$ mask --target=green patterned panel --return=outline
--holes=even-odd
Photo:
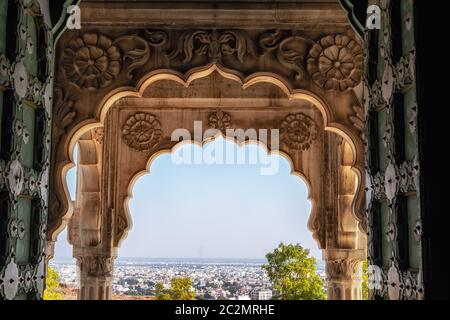
[[[380,272],[381,283],[369,293],[372,299],[423,299],[422,258],[422,226],[420,206],[420,162],[418,144],[417,114],[420,108],[416,101],[415,46],[413,1],[408,0],[388,0],[374,2],[380,6],[382,14],[381,30],[369,31],[365,32],[366,50],[373,55],[378,52],[377,77],[373,80],[373,62],[369,56],[366,60],[366,82],[367,88],[365,105],[369,107],[367,120],[367,145],[378,146],[377,163],[373,160],[373,150],[366,155],[366,165],[368,173],[367,190],[371,190],[369,201],[366,203],[369,223],[372,231],[381,228],[381,241],[375,231],[369,233],[369,260]],[[378,219],[374,214],[380,202],[381,227],[373,223]],[[372,133],[375,126],[378,131],[377,135]],[[378,41],[373,41],[373,36],[378,36]],[[380,261],[378,252],[382,252]]]
[[[385,29],[387,21],[385,12],[381,12],[382,20],[381,18],[382,29],[379,31],[375,31],[372,33],[377,34],[378,38],[378,41],[376,42],[377,48],[376,47],[374,51],[376,51],[378,55],[377,62],[377,79],[382,79],[385,66],[385,61],[383,53],[386,50],[384,42],[385,37],[382,31]]]
[[[23,114],[23,118],[22,125],[23,123],[22,134],[22,141],[21,156],[23,160],[23,164],[28,168],[33,168],[34,158],[34,144],[35,122],[35,112],[34,108],[23,104],[22,110]]]
[[[38,75],[38,63],[36,50],[37,38],[37,30],[35,18],[30,16],[26,16],[25,22],[27,33],[27,37],[22,43],[25,47],[24,53],[26,52],[25,60],[25,64],[29,74],[35,77]]]
[[[17,45],[19,41],[18,38],[19,20],[19,16],[20,12],[18,2],[17,0],[7,0],[8,4],[7,6],[6,19],[6,28],[4,36],[4,51],[7,57],[11,61],[15,60],[17,53]]]
[[[1,150],[2,132],[2,122],[1,120],[3,120],[3,108],[4,100],[3,102],[4,96],[4,95],[2,91],[0,90],[0,150]]]
[[[48,203],[48,190],[44,190],[49,183],[48,178],[49,154],[50,114],[45,110],[51,110],[52,105],[44,105],[43,94],[52,91],[52,86],[54,57],[52,55],[56,33],[63,32],[65,19],[61,17],[56,30],[43,21],[57,20],[61,14],[65,15],[63,4],[52,0],[51,6],[47,0],[0,0],[0,137],[0,215],[0,300],[42,299],[45,275],[45,243]],[[41,5],[49,7],[52,12],[56,8],[58,12],[45,13],[40,11]],[[65,6],[74,2],[67,0]],[[8,269],[8,280],[4,277]],[[47,96],[46,102],[50,101],[51,97]]]
[[[384,230],[386,230],[388,226],[390,220],[389,218],[390,214],[390,210],[387,202],[383,201],[380,205],[381,228],[381,244],[382,248],[381,252],[382,262],[383,267],[389,267],[390,263],[391,255],[391,245],[386,236]]]
[[[404,95],[404,108],[405,116],[404,114],[405,124],[405,155],[406,161],[412,161],[416,157],[418,148],[417,143],[417,131],[416,118],[417,112],[416,97],[416,93],[415,88],[412,90],[408,90]]]
[[[1,53],[5,52],[6,32],[6,24],[7,20],[6,17],[8,4],[8,0],[0,0],[0,51]]]
[[[388,157],[387,159],[388,151],[387,142],[385,138],[386,137],[387,121],[387,112],[388,114],[387,108],[382,109],[384,110],[379,111],[378,116],[378,138],[380,142],[378,144],[378,157],[379,169],[380,171],[384,171],[388,165]]]
[[[409,235],[408,233],[409,255],[409,267],[418,270],[421,266],[421,250],[420,241],[418,241],[418,234],[422,230],[417,230],[418,226],[417,224],[420,219],[419,205],[417,196],[413,195],[408,197],[407,201],[408,219],[408,227]]]
[[[413,5],[412,1],[401,1],[402,21],[405,23],[402,23],[402,38],[403,54],[407,54],[409,52],[414,49],[415,44],[414,40],[415,40],[414,32],[413,9]]]
[[[30,258],[30,240],[31,204],[31,200],[28,198],[22,197],[18,199],[17,210],[18,214],[17,218],[18,238],[16,244],[16,261],[18,264],[27,263]]]
[[[52,26],[44,24],[43,20],[48,21],[39,8],[48,0],[0,0],[0,151],[0,235],[0,300],[27,299],[41,299],[44,287],[45,265],[45,233],[47,221],[48,199],[44,199],[49,192],[40,186],[49,186],[48,175],[43,173],[48,170],[49,156],[47,136],[50,132],[49,115],[45,110],[51,110],[51,105],[44,106],[43,94],[47,86],[52,92],[52,71],[53,57],[46,54],[53,48],[53,35]],[[4,278],[8,272],[8,279]]]

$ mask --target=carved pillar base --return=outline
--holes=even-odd
[[[77,258],[77,269],[80,287],[78,294],[78,300],[110,300],[111,298],[113,275],[114,257],[104,256],[81,256]]]
[[[365,250],[329,249],[324,251],[324,259],[326,263],[327,282],[328,286],[327,291],[328,300],[362,300],[362,263],[366,258]]]

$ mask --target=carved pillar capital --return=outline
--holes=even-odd
[[[112,276],[113,271],[114,267],[114,261],[115,257],[107,256],[77,256],[77,265],[80,271],[80,273],[88,276],[95,277],[103,276],[108,277]]]
[[[326,260],[326,267],[327,277],[329,281],[334,280],[332,281],[341,280],[352,280],[356,279],[357,280],[361,279],[362,275],[362,269],[361,267],[362,261],[358,259],[338,259],[334,260]]]
[[[324,250],[324,259],[326,263],[326,269],[328,284],[328,299],[333,300],[355,300],[362,299],[362,263],[366,258],[365,250],[330,249]]]

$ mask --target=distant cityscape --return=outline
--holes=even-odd
[[[191,278],[197,299],[202,300],[270,300],[274,294],[272,285],[266,273],[261,267],[266,261],[262,259],[190,259],[184,258],[180,259],[172,258],[118,258],[115,263],[113,294],[117,296],[155,296],[155,283],[161,283],[169,289],[171,279],[178,277],[187,277]],[[68,288],[73,289],[77,288],[76,264],[74,259],[66,258],[54,258],[49,264],[59,275],[59,282]],[[323,261],[317,261],[317,272],[325,280],[325,265]]]

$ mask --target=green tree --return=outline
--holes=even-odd
[[[164,285],[161,283],[156,283],[155,288],[155,295],[157,300],[170,300],[171,298],[169,292],[169,290],[164,289]]]
[[[363,282],[362,283],[362,299],[364,300],[368,300],[369,295],[368,284],[368,262],[366,259],[362,264],[362,273],[363,271],[362,278]]]
[[[157,283],[155,286],[155,295],[158,300],[195,300],[195,293],[192,287],[192,280],[187,277],[185,278],[175,278],[171,279],[171,285],[170,289],[164,289],[164,285],[161,283]]]
[[[262,267],[267,273],[271,281],[276,292],[274,299],[287,300],[321,300],[326,299],[326,294],[323,285],[323,281],[316,271],[316,259],[309,256],[310,252],[298,244],[292,244],[286,245],[282,243],[272,252],[266,255],[268,263]]]
[[[46,283],[46,288],[44,292],[44,300],[63,300],[63,297],[64,298],[62,293],[58,291],[59,283],[59,276],[57,272],[49,266],[47,270]]]
[[[171,287],[170,292],[172,300],[194,300],[195,298],[195,293],[193,289],[192,288],[192,281],[191,279],[186,277],[187,278],[173,278],[171,281]]]

